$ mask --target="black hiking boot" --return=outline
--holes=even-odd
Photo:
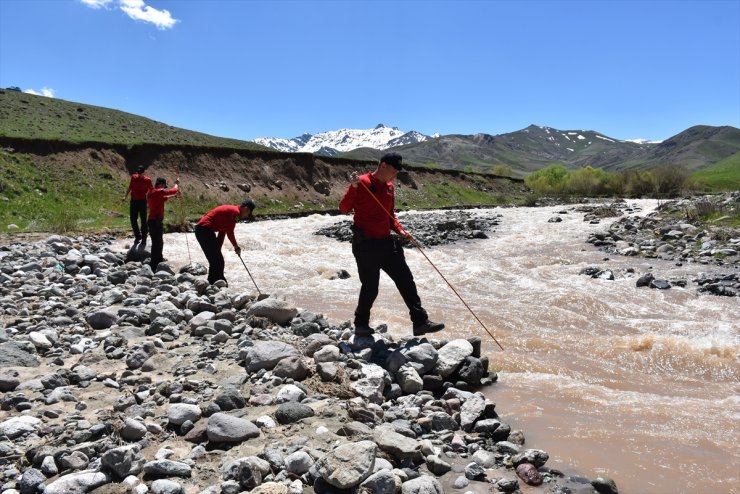
[[[366,337],[371,336],[375,333],[374,329],[367,324],[361,324],[355,326],[354,335],[360,337]]]
[[[425,334],[432,333],[440,331],[446,327],[443,323],[439,323],[433,322],[427,319],[425,322],[413,325],[413,336],[420,336]]]

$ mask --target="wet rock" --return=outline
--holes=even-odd
[[[599,477],[591,481],[591,484],[594,488],[599,494],[618,494],[618,490],[615,481],[609,478]]]
[[[542,475],[540,474],[535,466],[529,463],[523,463],[518,465],[515,470],[518,477],[522,479],[526,484],[534,486],[538,486],[542,484],[543,480]]]
[[[442,347],[438,353],[438,359],[435,366],[435,370],[440,376],[445,377],[451,376],[464,360],[468,356],[472,355],[473,351],[472,345],[466,339],[458,339],[451,341]]]

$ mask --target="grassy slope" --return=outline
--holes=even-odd
[[[0,150],[0,205],[0,231],[8,231],[8,225],[15,224],[22,230],[63,232],[84,229],[95,225],[99,227],[113,225],[115,219],[109,215],[113,209],[123,212],[121,199],[127,184],[113,177],[108,166],[94,160],[65,167],[43,166],[36,162],[34,156]]]
[[[727,190],[727,191],[740,189],[740,151],[731,156],[722,160],[707,168],[693,174],[691,178],[703,184],[708,191]]]
[[[174,127],[139,116],[116,110],[2,89],[0,93],[0,136],[31,139],[56,140],[78,143],[95,142],[130,145],[146,143],[171,144],[179,144],[261,150],[269,149],[255,143],[233,139],[222,138]]]

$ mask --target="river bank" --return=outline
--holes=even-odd
[[[0,438],[3,494],[28,493],[42,489],[46,494],[84,492],[226,493],[249,492],[351,492],[360,488],[377,493],[462,491],[469,492],[517,492],[527,483],[527,492],[618,492],[611,479],[567,475],[546,466],[548,452],[525,445],[525,434],[500,420],[495,404],[478,390],[493,385],[498,378],[481,352],[481,340],[475,337],[446,340],[395,337],[382,329],[374,338],[355,338],[349,325],[332,323],[320,314],[299,309],[277,296],[258,301],[253,295],[206,284],[199,264],[184,265],[178,274],[164,262],[155,273],[137,261],[124,263],[127,252],[114,247],[113,238],[73,238],[52,236],[43,241],[2,247],[0,254],[2,284],[0,344]]]
[[[733,451],[733,389],[738,377],[737,306],[729,298],[697,293],[695,287],[676,287],[668,291],[636,287],[628,269],[640,273],[653,266],[670,277],[699,267],[660,259],[608,256],[585,243],[589,232],[604,231],[614,219],[591,225],[573,205],[539,208],[500,208],[467,212],[467,219],[450,216],[452,212],[409,213],[400,220],[415,234],[420,224],[481,224],[491,219],[487,236],[428,248],[430,256],[495,332],[507,350],[501,354],[439,282],[438,276],[413,249],[406,254],[430,316],[442,318],[449,328],[442,336],[480,344],[480,358],[499,379],[494,384],[478,388],[484,403],[495,403],[496,421],[527,434],[523,448],[546,451],[550,459],[540,469],[548,482],[540,487],[528,487],[512,468],[485,470],[489,482],[472,481],[458,492],[512,488],[515,479],[521,491],[591,492],[596,488],[586,479],[614,478],[622,494],[695,492],[701,485],[715,492],[732,492],[738,456]],[[247,375],[239,341],[279,339],[297,349],[312,371],[318,373],[318,362],[305,354],[305,337],[290,336],[295,325],[280,326],[243,311],[256,294],[251,279],[226,247],[228,288],[197,293],[197,281],[180,287],[179,274],[142,275],[140,264],[118,265],[128,246],[126,240],[105,239],[99,260],[76,257],[62,276],[74,279],[43,291],[51,265],[13,270],[16,299],[5,293],[3,310],[17,310],[11,337],[28,342],[41,324],[62,333],[50,354],[36,350],[47,367],[19,369],[30,388],[11,392],[30,395],[2,413],[34,413],[53,392],[35,379],[75,365],[106,367],[84,388],[69,378],[72,400],[54,404],[53,433],[80,439],[90,430],[99,435],[100,423],[124,425],[128,416],[141,418],[150,440],[135,459],[165,457],[194,463],[190,478],[170,477],[188,492],[198,492],[194,477],[223,482],[223,459],[265,455],[261,437],[280,445],[287,457],[286,437],[307,436],[304,450],[314,462],[328,443],[322,441],[324,430],[350,422],[350,411],[337,406],[348,398],[315,374],[302,382],[274,376],[274,371]],[[348,342],[350,317],[357,290],[356,271],[347,244],[314,233],[343,219],[316,215],[306,218],[239,225],[236,232],[258,286],[294,308],[313,321],[340,351],[339,365],[359,381],[367,361],[341,351]],[[169,419],[173,405],[213,402],[228,388],[237,388],[246,406],[226,411],[255,423],[265,413],[277,426],[260,429],[260,436],[227,448],[206,449],[210,460],[188,458],[194,448]],[[437,456],[453,470],[437,478],[450,493],[476,453],[459,454],[454,438],[461,435],[468,449],[481,441],[467,442],[476,435],[427,429],[429,421],[421,421],[421,443],[429,433]],[[209,299],[196,309],[214,313],[195,336],[184,320],[152,328],[152,306],[194,292]],[[373,317],[375,326],[386,324],[385,345],[407,345],[408,322],[391,283],[383,278]],[[417,422],[443,411],[460,425],[456,397],[424,396],[420,405],[380,405],[384,420]],[[316,398],[331,409],[286,425],[276,420],[278,390],[291,384],[308,387],[308,406],[314,408]],[[192,236],[175,234],[166,237],[165,255],[175,269],[203,259]],[[94,401],[119,396],[108,377],[126,391],[129,401],[120,415],[92,414]],[[90,328],[86,314],[120,304],[113,327],[97,330]],[[595,279],[578,274],[583,268],[606,262],[618,275],[615,280]],[[155,342],[138,358],[131,357],[133,365],[149,355],[147,368],[129,368],[128,355],[149,339]],[[267,385],[273,404],[254,405],[250,389]],[[33,262],[67,257],[43,242]],[[213,320],[229,302],[236,313],[231,325]],[[95,274],[97,269],[129,273],[114,276],[121,284],[112,286]],[[55,310],[74,320],[62,329],[53,325]],[[656,203],[633,203],[635,214],[649,215]],[[117,447],[132,442],[112,433],[102,433]],[[67,305],[55,303],[55,289],[63,290]],[[445,381],[464,392],[459,375]],[[413,424],[404,423],[402,434],[419,433]],[[201,409],[201,418],[190,423],[204,425],[209,413]],[[70,452],[42,450],[54,459]],[[225,375],[238,375],[244,382],[227,382]],[[115,302],[104,297],[118,292],[124,298]],[[361,409],[372,411],[378,420],[378,408],[369,404]],[[511,434],[509,442],[516,446],[520,434]],[[142,483],[154,491],[151,475]],[[85,353],[88,338],[97,346]],[[345,441],[344,436],[332,435],[330,441]],[[106,340],[114,332],[126,338]],[[432,342],[438,355],[444,347]],[[426,456],[421,471],[430,469]],[[237,298],[246,305],[236,311]],[[46,445],[48,433],[37,441]],[[547,221],[560,215],[562,222]]]

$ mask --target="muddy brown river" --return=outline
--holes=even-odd
[[[501,350],[418,251],[407,251],[407,259],[418,285],[421,298],[432,319],[446,322],[445,338],[480,336],[492,367],[499,372],[499,382],[485,390],[506,423],[525,432],[527,446],[546,450],[550,455],[548,466],[593,478],[602,475],[614,478],[622,494],[659,493],[740,493],[740,299],[698,294],[694,285],[661,290],[634,287],[638,275],[651,269],[658,278],[687,277],[710,268],[699,265],[677,266],[671,261],[606,255],[585,242],[590,232],[606,230],[611,218],[593,226],[569,206],[533,208],[496,208],[472,211],[477,215],[503,215],[491,238],[425,249],[427,254],[506,350]],[[240,224],[236,230],[246,264],[263,292],[282,295],[298,307],[326,315],[333,324],[351,320],[360,285],[349,244],[313,234],[317,229],[348,218],[316,215],[304,218]],[[412,332],[404,305],[391,281],[384,275],[370,324],[387,323],[390,332],[400,336]],[[193,235],[175,234],[166,236],[164,254],[176,268],[191,260],[206,263]],[[229,290],[255,292],[255,287],[227,241],[224,250]],[[578,272],[589,265],[614,270],[615,281],[593,279]],[[644,215],[656,208],[656,200],[631,201]],[[348,279],[329,279],[341,268],[352,274]],[[546,221],[559,211],[568,211],[559,224]]]

